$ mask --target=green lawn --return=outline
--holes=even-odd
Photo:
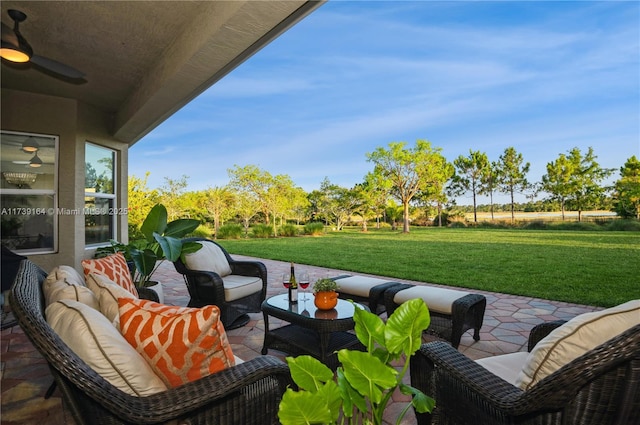
[[[367,233],[351,230],[329,233],[320,237],[308,237],[232,240],[218,241],[231,253],[272,259],[426,282],[438,283],[469,288],[605,307],[613,306],[632,299],[640,299],[640,232],[621,232],[551,231],[487,229],[412,228],[411,233],[404,234],[387,230],[373,230]]]

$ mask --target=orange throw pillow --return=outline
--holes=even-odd
[[[200,308],[193,308],[162,305],[148,300],[118,298],[121,332],[125,338],[147,361],[162,380],[170,387],[175,387],[235,365],[235,360],[222,323],[219,319],[220,312],[218,307],[213,305]]]
[[[133,294],[137,298],[139,295],[131,276],[126,260],[123,254],[119,252],[103,258],[95,259],[88,259],[82,260],[82,264],[86,280],[91,273],[107,276],[109,279]]]

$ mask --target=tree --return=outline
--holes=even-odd
[[[581,221],[582,211],[586,208],[595,205],[600,202],[608,190],[599,184],[612,174],[614,170],[602,168],[596,161],[597,157],[594,153],[592,147],[589,147],[588,152],[583,157],[580,149],[576,147],[569,151],[569,160],[573,169],[569,183],[570,189],[568,199],[574,204],[574,208],[578,211],[578,221]]]
[[[334,219],[336,230],[341,230],[348,219],[359,209],[362,204],[362,199],[357,190],[353,189],[348,189],[331,183],[326,177],[321,184],[320,191],[324,193],[324,198],[326,203],[325,207],[327,214]]]
[[[259,202],[257,200],[254,195],[247,192],[238,192],[236,195],[236,202],[235,206],[238,217],[242,220],[245,233],[245,237],[248,237],[248,231],[250,226],[250,222],[253,217],[259,212],[260,208]]]
[[[512,224],[515,220],[515,205],[514,196],[517,191],[524,192],[529,186],[526,176],[529,170],[530,163],[523,164],[523,159],[522,154],[516,152],[515,148],[509,146],[499,158],[498,167],[498,172],[499,176],[498,185],[501,191],[510,195],[511,215]]]
[[[634,217],[640,220],[640,162],[634,155],[625,162],[624,166],[620,168],[620,172],[621,178],[615,182],[615,193],[614,208],[618,215],[625,218]]]
[[[390,194],[391,186],[391,182],[386,179],[381,175],[374,172],[368,172],[365,176],[362,187],[364,200],[371,208],[376,218],[376,228],[380,228],[380,216],[384,214],[387,202]]]
[[[489,195],[490,199],[490,206],[491,220],[494,221],[494,208],[493,195],[498,185],[500,178],[500,168],[497,162],[491,162],[487,168],[487,172],[482,179],[482,183],[481,194]]]
[[[378,173],[391,183],[393,195],[402,203],[403,211],[403,233],[409,233],[409,203],[419,191],[426,191],[428,187],[436,182],[442,181],[442,163],[446,161],[441,153],[441,148],[432,148],[430,142],[423,140],[417,140],[414,148],[405,148],[406,142],[390,142],[388,150],[380,147],[373,152],[367,154],[368,161],[375,163],[374,173]]]
[[[138,239],[142,234],[134,234],[133,229],[137,232],[147,215],[154,205],[158,203],[158,191],[155,189],[149,189],[147,185],[150,172],[146,171],[144,178],[139,178],[134,175],[128,176],[128,220],[130,239]]]
[[[184,209],[180,202],[180,198],[184,193],[188,185],[187,181],[189,177],[183,174],[179,179],[172,179],[164,176],[165,184],[160,189],[160,199],[166,208],[168,213],[169,220],[174,220],[180,217]]]
[[[547,173],[542,176],[542,189],[551,195],[550,200],[557,200],[560,204],[562,215],[562,220],[565,220],[565,207],[566,201],[570,195],[572,190],[571,185],[571,179],[574,172],[574,163],[561,153],[557,160],[546,164]]]
[[[452,183],[451,187],[455,195],[461,195],[470,192],[473,198],[473,204],[474,222],[477,222],[477,196],[482,190],[482,183],[489,171],[490,164],[486,154],[479,151],[470,150],[467,157],[461,155],[453,161],[456,171],[452,179]]]
[[[213,216],[214,224],[214,239],[217,238],[218,233],[221,221],[223,218],[231,216],[235,200],[235,197],[228,187],[221,187],[215,186],[207,189],[204,193],[204,200],[207,211]]]

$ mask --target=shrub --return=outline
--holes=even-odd
[[[549,227],[555,230],[565,230],[586,231],[591,231],[602,230],[602,228],[596,224],[591,222],[561,222],[555,223]]]
[[[239,239],[243,236],[244,230],[242,225],[236,224],[227,224],[222,226],[218,230],[217,237],[221,239]]]
[[[615,220],[610,220],[605,226],[606,229],[612,231],[640,231],[640,221],[636,220],[628,219],[617,219]]]
[[[188,235],[186,236],[193,237],[199,237],[206,238],[210,239],[212,236],[212,232],[210,228],[206,226],[201,224],[194,231]]]
[[[324,232],[324,227],[323,223],[319,222],[309,222],[311,223],[307,223],[304,227],[304,233],[308,235],[317,236],[322,235]]]
[[[298,230],[296,226],[292,224],[285,224],[280,227],[280,234],[283,236],[289,237],[293,237],[298,235]]]
[[[262,224],[258,224],[253,226],[251,230],[252,232],[253,237],[258,238],[269,238],[273,233],[273,227],[269,225]]]
[[[523,228],[529,230],[544,230],[548,229],[548,224],[541,220],[534,220],[524,224]]]
[[[452,228],[465,228],[468,226],[462,221],[454,220],[456,221],[452,221],[447,227]]]

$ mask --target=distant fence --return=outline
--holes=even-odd
[[[533,221],[554,222],[563,220],[561,212],[515,212],[514,216],[516,221]],[[614,220],[619,218],[615,212],[605,211],[582,211],[582,221],[587,222],[594,222]],[[494,221],[511,221],[511,212],[494,212]],[[565,211],[564,221],[578,221],[578,211]],[[478,221],[492,221],[491,213],[479,212],[477,215]],[[474,217],[473,213],[466,213],[464,218],[468,221],[473,221]]]

